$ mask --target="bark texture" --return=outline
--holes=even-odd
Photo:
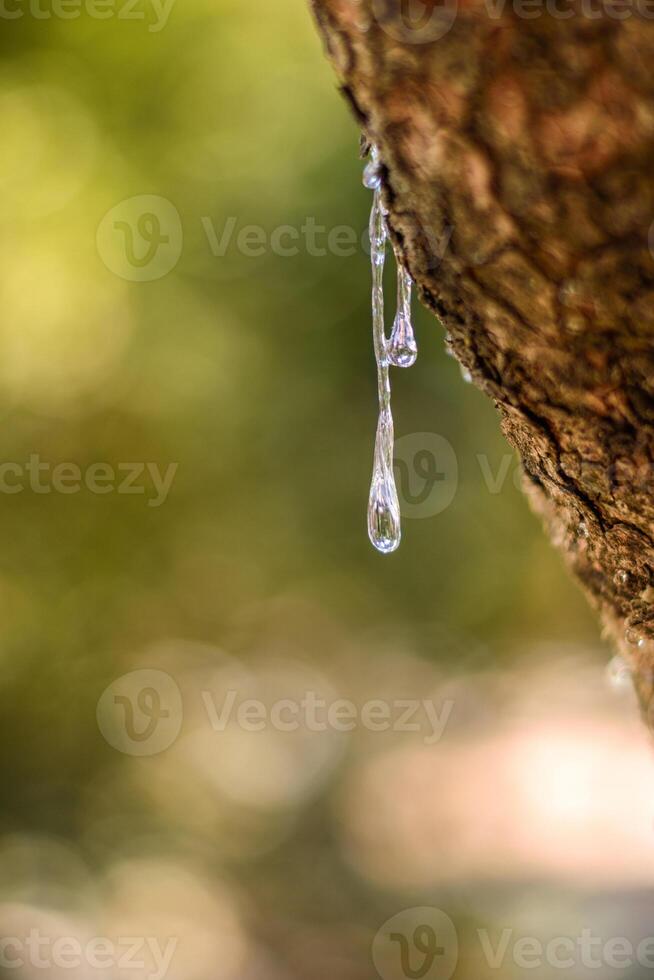
[[[650,228],[654,212],[654,9],[619,0],[461,0],[317,0],[311,2],[330,57],[366,137],[379,147],[390,231],[426,305],[441,318],[456,356],[499,407],[504,433],[522,457],[527,493],[634,670],[645,710],[651,702],[654,655],[654,235]]]

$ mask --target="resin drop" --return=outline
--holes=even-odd
[[[635,629],[628,627],[625,631],[624,637],[627,644],[641,648],[645,646],[645,640]]]
[[[398,306],[389,344],[389,359],[392,365],[404,368],[412,366],[416,361],[418,352],[411,319],[411,305],[412,279],[398,262],[397,276],[398,280]]]
[[[371,251],[373,340],[378,382],[379,415],[376,434],[372,477],[368,507],[368,533],[372,544],[380,552],[386,554],[397,550],[401,539],[400,508],[393,468],[394,427],[391,409],[390,364],[406,367],[415,362],[417,351],[411,323],[411,278],[398,266],[398,311],[390,341],[385,336],[383,278],[386,252],[387,230],[381,196],[381,183],[377,151],[373,147],[371,160],[365,168],[363,181],[365,186],[374,191],[369,230]]]
[[[371,542],[378,551],[385,554],[396,550],[401,540],[400,510],[393,470],[393,422],[390,410],[380,412],[376,436],[374,460],[368,511],[368,532]]]
[[[367,164],[364,170],[363,179],[363,183],[366,188],[374,191],[380,188],[381,184],[381,180],[378,169],[378,165],[376,155],[374,155]]]

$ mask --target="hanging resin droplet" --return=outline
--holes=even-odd
[[[381,183],[370,175],[368,179],[374,190],[369,232],[371,249],[373,342],[378,376],[379,415],[376,435],[373,468],[368,507],[368,532],[372,545],[381,553],[390,553],[399,546],[401,537],[399,505],[393,471],[393,449],[394,433],[390,402],[389,364],[384,326],[383,276],[385,260],[387,232],[381,205]],[[375,151],[370,165],[374,164],[376,174],[377,156]]]
[[[391,409],[390,364],[407,367],[415,362],[417,351],[411,320],[411,278],[398,264],[398,310],[390,341],[385,338],[383,276],[386,252],[387,230],[381,195],[381,180],[377,150],[373,147],[370,161],[364,171],[363,184],[374,192],[369,231],[371,250],[373,339],[378,381],[379,415],[376,434],[373,468],[368,507],[368,533],[372,544],[380,552],[386,554],[397,550],[401,540],[400,508],[393,468],[394,427]]]
[[[366,188],[372,190],[378,190],[381,186],[381,179],[379,173],[376,152],[373,151],[371,158],[365,167],[363,175],[363,183]]]
[[[643,636],[638,633],[635,629],[629,627],[625,630],[624,637],[627,644],[641,648],[645,646],[645,640]]]
[[[368,510],[368,532],[371,543],[379,551],[385,554],[390,553],[397,549],[401,540],[400,508],[393,471],[393,445],[394,439],[393,422],[390,410],[380,412],[376,436],[374,460]]]
[[[398,262],[397,276],[398,306],[389,344],[389,359],[392,365],[404,368],[410,367],[416,362],[418,351],[411,320],[411,306],[412,280],[408,273]]]

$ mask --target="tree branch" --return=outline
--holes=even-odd
[[[522,457],[526,492],[634,670],[642,703],[650,705],[654,659],[654,350],[654,262],[650,249],[654,172],[654,23],[635,13],[620,21],[607,0],[574,0],[544,5],[536,16],[522,16],[538,7],[514,0],[412,0],[313,0],[313,8],[330,57],[366,137],[379,146],[391,235],[418,288],[421,299],[443,322],[456,356],[500,410],[503,431]]]

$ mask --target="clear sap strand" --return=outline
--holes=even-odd
[[[391,410],[391,395],[389,365],[407,367],[415,362],[417,352],[411,319],[412,280],[398,262],[398,289],[397,312],[390,340],[385,335],[383,280],[387,240],[388,236],[381,192],[381,183],[377,151],[373,147],[371,159],[364,171],[363,184],[374,192],[369,229],[371,249],[373,342],[377,368],[379,411],[375,442],[373,469],[368,506],[368,534],[373,546],[382,553],[390,553],[398,548],[401,538],[400,508],[393,468],[394,427]]]

